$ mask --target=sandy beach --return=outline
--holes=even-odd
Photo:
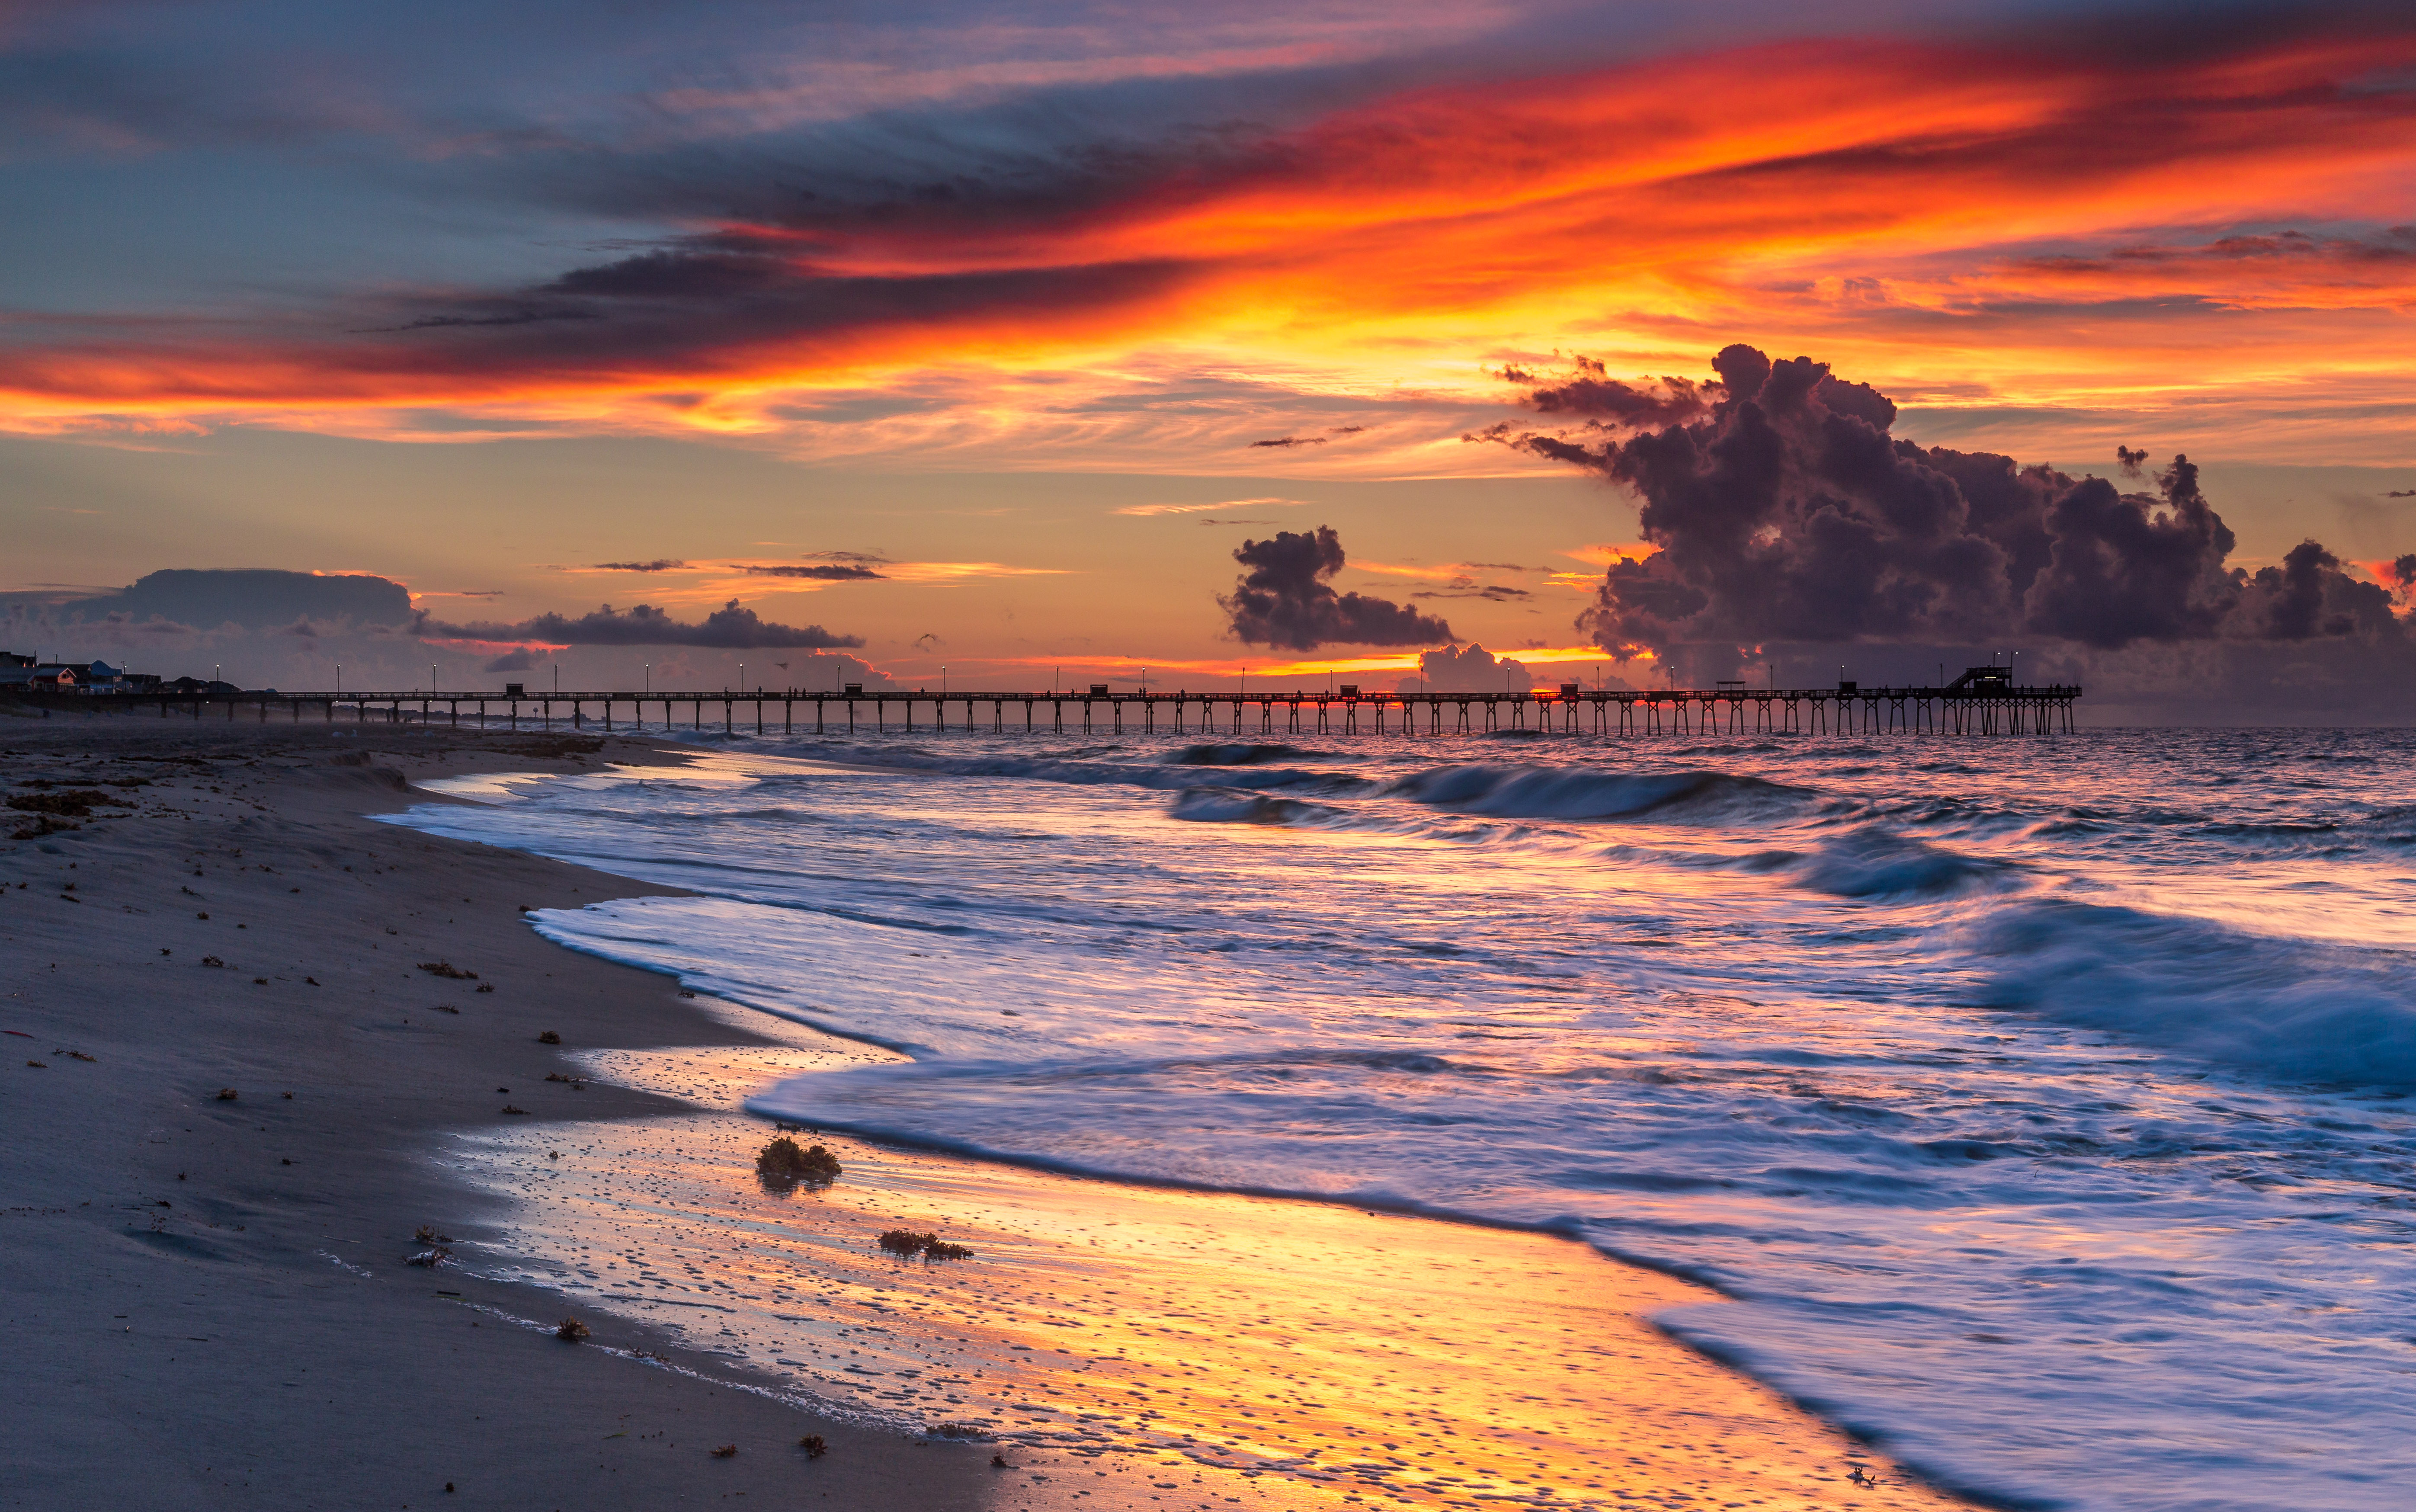
[[[1767,1390],[1669,1340],[1642,1315],[1714,1296],[1549,1237],[1269,1200],[1117,1186],[834,1140],[847,1175],[825,1193],[766,1190],[750,1167],[768,1127],[735,1110],[772,1077],[873,1052],[683,993],[676,981],[552,946],[521,915],[657,889],[520,854],[430,839],[366,817],[432,798],[411,782],[482,771],[570,771],[683,759],[642,739],[60,718],[0,722],[8,793],[88,815],[12,809],[0,863],[8,1126],[1,1272],[13,1349],[6,1504],[25,1507],[342,1506],[653,1507],[739,1500],[833,1506],[1622,1505],[1915,1508],[1962,1505]],[[938,1231],[975,1251],[953,1265],[883,1258],[872,1235],[898,1225]],[[552,1336],[565,1316],[592,1330],[581,1345]]]

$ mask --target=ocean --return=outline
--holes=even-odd
[[[419,805],[396,823],[691,890],[533,916],[562,945],[676,975],[691,989],[903,1055],[797,1076],[755,1092],[753,1111],[864,1136],[1065,1172],[1272,1194],[1546,1230],[1719,1289],[1733,1304],[1673,1308],[1658,1323],[1951,1483],[2012,1504],[2098,1509],[2404,1508],[2416,1460],[2416,733],[2100,731],[2048,737],[1291,737],[1289,741],[930,733],[847,740],[698,738],[695,766],[432,783],[479,805]]]

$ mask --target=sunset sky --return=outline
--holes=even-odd
[[[1153,664],[1198,683],[1254,669],[1406,665],[1418,645],[1250,643],[1234,600],[1244,541],[1332,527],[1347,565],[1319,580],[1508,654],[1641,680],[1581,626],[1613,561],[1665,546],[1618,472],[1472,436],[1551,430],[1550,386],[1590,373],[1665,395],[1733,343],[1817,361],[1894,401],[1895,438],[2115,479],[2118,446],[2191,457],[2249,575],[2315,537],[2348,582],[2405,596],[2390,564],[2416,548],[2416,15],[2403,7],[1675,4],[891,5],[0,4],[0,504],[9,530],[10,649],[243,663],[294,687],[338,650],[388,677],[491,684],[491,664],[563,662],[590,686],[653,665],[718,682],[765,649],[578,643],[531,622],[645,603],[691,623],[734,599],[766,623],[819,627],[882,672],[1011,686]],[[374,574],[406,585],[423,620],[409,637],[329,623],[279,641],[232,603],[222,624],[71,633],[69,600],[173,567]],[[2066,632],[2031,613],[1955,643],[2032,644]],[[1827,665],[1852,656],[1765,638],[1736,648]]]

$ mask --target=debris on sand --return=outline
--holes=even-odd
[[[974,1253],[969,1247],[941,1240],[936,1234],[899,1228],[883,1232],[878,1237],[879,1246],[883,1250],[903,1258],[922,1257],[928,1260],[956,1260],[971,1258]]]
[[[419,962],[417,969],[430,975],[447,979],[460,980],[477,980],[477,974],[453,966],[448,960]]]
[[[726,1459],[734,1457],[737,1453],[737,1447],[733,1443],[716,1447],[709,1452],[714,1458]]]
[[[563,1341],[576,1343],[587,1339],[592,1332],[585,1323],[574,1318],[564,1318],[555,1329],[555,1337]]]
[[[557,1032],[549,1030],[540,1033],[537,1038],[537,1042],[544,1045],[557,1046],[562,1043],[561,1037]]]
[[[439,1246],[406,1257],[404,1263],[409,1265],[426,1268],[435,1268],[452,1262],[453,1256],[451,1249]]]
[[[452,1243],[450,1236],[442,1234],[430,1225],[420,1225],[415,1232],[415,1240],[423,1245],[441,1245]]]
[[[216,1093],[215,1099],[220,1101],[234,1101],[238,1100],[239,1094],[235,1088],[221,1088]]]
[[[501,1112],[506,1115],[527,1115],[528,1111],[521,1109],[513,1105],[506,1104],[502,1108]]]
[[[800,1438],[797,1445],[806,1452],[807,1457],[810,1459],[818,1459],[823,1456],[827,1447],[823,1435],[808,1433]]]
[[[839,1161],[820,1143],[802,1149],[794,1140],[783,1135],[767,1143],[758,1154],[756,1164],[758,1174],[767,1185],[796,1185],[828,1186],[843,1173]]]

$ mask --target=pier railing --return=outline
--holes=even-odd
[[[1999,686],[1595,690],[1562,688],[1517,692],[1226,692],[729,689],[498,692],[433,690],[148,692],[17,695],[17,702],[54,713],[155,712],[159,717],[284,718],[604,731],[670,729],[768,734],[974,731],[1099,734],[1470,734],[1509,731],[1593,735],[1929,733],[1969,734],[2038,734],[2072,732],[2079,686]]]

